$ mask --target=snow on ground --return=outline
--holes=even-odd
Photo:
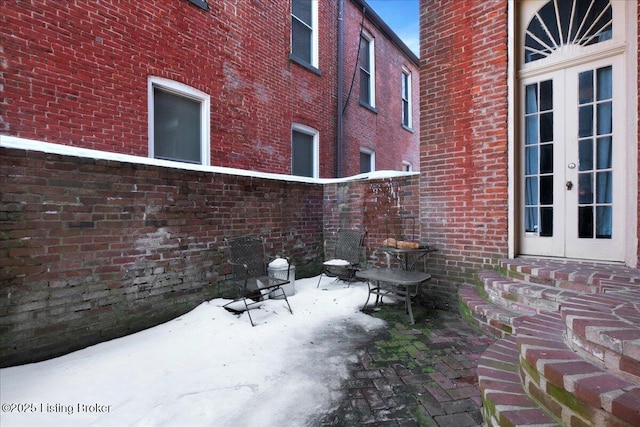
[[[229,300],[217,299],[203,303],[190,312],[164,324],[47,361],[0,370],[0,424],[4,427],[28,425],[36,426],[310,426],[329,411],[339,397],[338,386],[348,376],[347,365],[358,361],[352,341],[364,341],[369,334],[383,326],[384,322],[359,311],[367,296],[366,284],[357,283],[347,288],[346,283],[323,277],[320,288],[316,289],[318,277],[295,281],[296,294],[288,297],[294,314],[290,315],[283,300],[268,300],[252,313],[256,326],[252,328],[246,313],[238,316],[221,307]]]

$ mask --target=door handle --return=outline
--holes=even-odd
[[[566,185],[567,190],[572,190],[573,186],[573,185],[572,181],[567,181],[565,185]]]

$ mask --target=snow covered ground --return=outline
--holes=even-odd
[[[52,360],[0,370],[0,424],[4,427],[29,425],[38,426],[308,426],[319,420],[340,399],[339,384],[348,376],[347,365],[357,361],[353,341],[364,341],[370,333],[382,327],[384,322],[359,311],[367,296],[366,284],[358,283],[347,288],[346,283],[323,277],[320,288],[316,289],[317,277],[295,281],[296,294],[289,297],[294,315],[289,314],[284,300],[268,300],[252,313],[256,326],[252,328],[246,313],[238,317],[221,307],[227,300],[218,299],[203,303],[190,312],[162,325],[125,337],[96,345]]]

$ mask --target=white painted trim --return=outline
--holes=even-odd
[[[365,147],[361,147],[359,151],[361,153],[367,154],[370,155],[370,166],[371,172],[376,171],[375,167],[376,163],[375,158],[375,151],[371,149]]]
[[[312,6],[312,61],[311,65],[317,68],[320,68],[319,63],[319,40],[318,9],[318,1],[311,2]]]
[[[507,30],[508,36],[508,56],[507,79],[508,107],[507,133],[508,153],[508,183],[507,187],[508,195],[508,216],[507,220],[508,226],[508,258],[515,258],[519,250],[518,245],[519,241],[518,237],[520,228],[517,225],[517,211],[518,201],[515,189],[517,180],[516,175],[516,121],[517,123],[515,89],[517,85],[516,65],[518,64],[516,57],[516,42],[518,38],[516,31],[516,12],[517,6],[513,1],[509,1],[507,6],[508,8],[508,26]]]
[[[313,165],[313,178],[319,178],[319,131],[309,126],[303,124],[297,123],[293,123],[291,128],[292,132],[296,131],[313,137],[312,161]],[[293,154],[291,157],[291,162],[293,162]],[[292,137],[292,145],[293,143],[293,135]]]
[[[626,155],[629,160],[627,166],[626,182],[627,194],[627,219],[624,229],[635,231],[628,234],[625,251],[626,255],[625,260],[626,265],[634,268],[638,267],[638,199],[638,171],[640,159],[638,157],[638,114],[638,87],[637,83],[638,73],[638,46],[637,42],[638,32],[637,18],[638,14],[638,4],[635,0],[626,3],[627,9],[625,14],[627,31],[626,38],[627,49],[626,58],[626,74],[627,106],[626,110],[627,136],[628,140],[636,142],[627,144],[627,150]]]
[[[201,103],[201,142],[200,146],[201,154],[201,164],[207,167],[210,163],[210,96],[206,93],[181,83],[161,77],[149,76],[148,79],[148,147],[149,157],[154,158],[154,101],[153,88],[157,87],[175,94],[181,96],[193,99]]]
[[[197,171],[277,180],[281,181],[323,184],[329,184],[356,181],[365,179],[369,180],[408,176],[418,176],[420,172],[379,171],[342,178],[311,178],[280,174],[259,172],[240,169],[216,166],[206,166],[188,163],[177,162],[124,154],[109,152],[51,143],[5,135],[0,135],[0,147],[5,148],[39,152],[74,157],[155,166],[181,170]]]
[[[365,31],[362,31],[362,36],[368,41],[369,45],[369,61],[370,83],[370,99],[369,106],[376,108],[376,86],[375,55],[375,39],[372,35]]]
[[[406,126],[403,119],[402,121],[402,125],[409,128],[413,128],[413,122],[412,118],[413,114],[412,95],[412,74],[410,70],[403,66],[402,69],[402,73],[401,77],[403,80],[406,75],[407,83],[406,88],[407,92],[408,112],[407,123]],[[401,93],[401,102],[404,103],[404,93]],[[402,116],[401,119],[405,118],[404,117],[404,108],[402,108],[401,113]],[[401,89],[402,87],[402,81],[401,83]]]

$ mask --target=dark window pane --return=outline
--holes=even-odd
[[[542,207],[540,209],[541,225],[540,236],[549,237],[553,236],[553,207]]]
[[[545,144],[540,146],[540,173],[553,173],[553,144]]]
[[[540,142],[549,142],[553,141],[554,137],[553,128],[554,123],[553,122],[553,113],[545,113],[540,115]]]
[[[607,169],[612,167],[612,137],[604,137],[602,138],[598,138],[597,143],[597,169]]]
[[[540,83],[540,111],[548,111],[553,109],[553,91],[552,80],[548,80]]]
[[[593,71],[587,71],[579,74],[579,104],[583,104],[593,102]]]
[[[360,76],[360,101],[370,105],[370,75],[365,71],[361,69]]]
[[[549,205],[553,204],[553,176],[546,175],[548,176],[540,176],[540,205]]]
[[[597,70],[597,100],[606,100],[612,98],[612,67],[608,67],[602,68]]]
[[[525,175],[531,175],[538,173],[538,146],[529,146],[531,147],[526,147],[525,152]]]
[[[558,22],[555,11],[555,6],[553,1],[549,1],[538,12],[543,22],[545,23],[547,30],[550,34],[552,39],[556,41],[560,39],[558,31],[558,25],[555,23]],[[549,45],[554,46],[553,42]]]
[[[409,99],[409,76],[406,74],[402,73],[402,98],[405,99]]]
[[[593,203],[593,184],[592,173],[582,173],[578,175],[579,181],[578,185],[579,197],[579,204],[588,204]]]
[[[612,102],[605,102],[597,105],[597,123],[598,135],[608,134],[612,132]]]
[[[154,158],[195,163],[201,163],[201,102],[190,98],[165,91],[154,87]]]
[[[593,207],[590,206],[578,207],[578,234],[579,238],[593,238]]]
[[[371,172],[371,155],[367,153],[360,152],[360,173],[364,173]]]
[[[537,91],[537,84],[526,85],[526,102],[525,100],[526,105],[525,112],[528,114],[538,112]]]
[[[301,132],[293,131],[292,134],[292,175],[312,177],[314,173],[313,166],[313,136]]]
[[[538,135],[539,126],[538,123],[538,115],[527,116],[525,122],[525,131],[526,137],[525,144],[528,145],[536,144],[539,142]]]
[[[361,36],[360,43],[359,64],[360,68],[370,72],[370,44],[368,40]]]
[[[538,208],[536,207],[529,207],[525,209],[525,232],[538,232],[538,220],[537,216]]]
[[[548,0],[544,5],[530,21],[526,30],[524,55],[526,63],[549,56],[555,50],[562,46],[574,44],[586,46],[612,38],[612,8],[609,0],[562,0],[554,1]]]
[[[596,175],[596,203],[612,203],[612,193],[613,189],[612,176],[612,172],[598,172]]]
[[[607,24],[612,18],[611,8],[609,0],[596,0],[586,16],[580,34],[585,41],[581,44],[588,45],[597,43],[611,38],[611,26]],[[597,34],[597,36],[592,39],[589,37]],[[604,10],[605,14],[601,14]]]
[[[403,125],[408,127],[410,125],[409,120],[409,104],[407,101],[403,100],[402,102],[403,104],[403,118],[402,116],[403,121]]]
[[[310,27],[312,26],[312,4],[311,0],[292,0],[292,12],[298,19],[302,21]]]
[[[586,105],[588,106],[579,107],[579,126],[578,137],[587,137],[593,135],[593,105]]]
[[[596,209],[596,238],[601,238],[610,239],[612,236],[612,206],[598,206]]]
[[[530,47],[536,50],[544,52],[544,55],[540,53],[525,50],[525,62],[530,62],[544,57],[550,53],[549,49],[545,47],[536,41],[536,38],[542,41],[547,46],[554,46],[554,42],[549,37],[547,32],[546,32],[537,16],[534,16],[527,28],[527,32],[529,32],[535,36],[535,38],[527,35],[525,42],[525,47]]]
[[[311,64],[312,40],[312,30],[306,26],[295,18],[292,18],[292,54],[301,59]]]
[[[587,139],[579,141],[579,171],[589,171],[593,169],[593,139]]]
[[[538,205],[538,177],[533,177],[527,177],[525,180],[525,205]]]

